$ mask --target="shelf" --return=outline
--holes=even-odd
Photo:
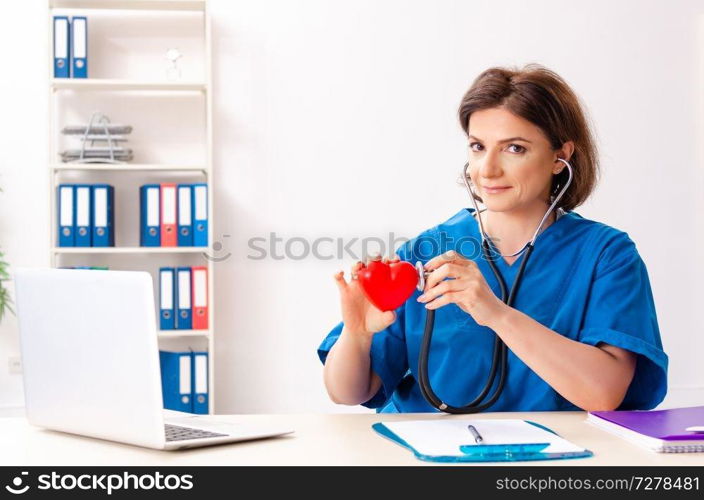
[[[205,165],[181,165],[175,164],[171,165],[167,164],[128,164],[90,163],[60,163],[49,166],[54,171],[119,171],[198,171],[206,173],[208,169]]]
[[[215,260],[210,257],[210,247],[141,247],[137,227],[131,228],[115,247],[59,247],[57,237],[60,200],[56,187],[62,182],[115,184],[114,219],[136,222],[140,203],[137,190],[131,187],[150,179],[206,183],[208,191],[207,216],[210,231],[214,229],[213,128],[212,30],[207,0],[45,0],[50,38],[47,47],[45,87],[48,97],[48,160],[44,165],[49,178],[48,228],[50,267],[99,265],[118,270],[146,272],[150,274],[157,304],[160,293],[159,269],[163,264],[171,267],[200,265],[207,268],[208,330],[160,330],[158,319],[155,325],[158,344],[184,350],[199,348],[210,354],[207,366],[208,411],[213,415],[217,398],[215,374]],[[63,163],[56,153],[81,135],[62,136],[61,127],[96,109],[127,114],[124,122],[152,126],[142,138],[153,155],[127,163]],[[112,54],[115,60],[101,71],[96,63],[90,78],[53,78],[53,17],[57,15],[84,15],[96,20],[88,25],[89,55]],[[167,74],[152,65],[166,62],[160,51],[176,46],[196,56],[181,79],[170,81]],[[165,156],[174,140],[183,142],[173,156]],[[183,130],[183,116],[197,117]],[[163,107],[180,106],[177,110],[161,115]],[[170,134],[170,127],[179,127],[179,133]]]
[[[158,338],[171,338],[194,337],[203,337],[208,338],[210,334],[208,330],[158,330]]]
[[[206,0],[50,0],[49,7],[54,8],[96,9],[133,10],[197,11],[205,11],[206,7]]]
[[[114,91],[159,91],[163,92],[178,91],[190,91],[205,92],[207,85],[202,82],[179,82],[157,81],[122,80],[118,79],[87,79],[57,78],[51,80],[51,88],[54,90],[91,90]]]
[[[54,247],[51,251],[55,254],[168,254],[191,253],[204,253],[208,247]]]

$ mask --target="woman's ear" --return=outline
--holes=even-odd
[[[555,151],[555,158],[554,163],[553,174],[557,174],[561,172],[565,167],[564,163],[563,163],[557,159],[559,158],[569,161],[574,152],[575,147],[573,141],[566,141],[561,148]]]

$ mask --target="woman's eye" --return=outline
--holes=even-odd
[[[481,151],[482,146],[480,143],[476,142],[473,142],[469,144],[469,146],[470,150],[475,151]]]
[[[522,153],[526,151],[525,147],[515,144],[510,144],[508,147],[511,153]]]

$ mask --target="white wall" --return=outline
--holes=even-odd
[[[350,411],[327,402],[315,349],[328,330],[340,320],[333,272],[350,266],[353,259],[251,260],[247,240],[274,232],[281,238],[357,238],[395,234],[408,237],[447,218],[469,202],[455,182],[466,147],[455,116],[459,99],[474,77],[488,66],[539,62],[560,73],[586,102],[598,136],[604,175],[598,192],[578,213],[627,231],[636,242],[650,272],[664,342],[671,361],[669,405],[703,403],[704,379],[698,358],[703,346],[700,311],[704,234],[697,214],[702,213],[703,148],[704,5],[694,0],[664,3],[655,1],[524,2],[396,1],[211,1],[214,40],[216,236],[233,256],[216,266],[217,348],[217,412],[279,412]],[[0,125],[0,187],[0,245],[13,265],[35,265],[47,262],[45,115],[46,111],[45,61],[46,23],[42,1],[16,5],[18,22],[2,18],[0,54],[7,68],[20,68],[0,78],[0,104],[5,118]],[[15,321],[0,324],[0,407],[21,405],[21,379],[7,374],[6,357],[17,353]]]
[[[0,58],[5,62],[0,80],[0,149],[0,219],[0,247],[12,266],[49,265],[48,250],[50,243],[48,236],[48,176],[46,144],[48,87],[46,70],[47,18],[45,2],[36,1],[17,4],[16,16],[0,16]],[[21,375],[9,374],[8,358],[20,355],[16,318],[10,314],[0,324],[0,407],[15,407],[23,404]]]

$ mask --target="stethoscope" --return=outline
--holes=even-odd
[[[419,385],[424,398],[436,409],[449,413],[457,414],[478,413],[494,404],[502,392],[506,380],[507,370],[507,356],[508,348],[498,335],[495,336],[492,361],[487,382],[478,396],[465,406],[455,407],[444,402],[432,391],[428,373],[429,353],[433,330],[435,314],[435,310],[428,310],[418,363]],[[468,173],[469,163],[465,164],[463,170],[463,180],[475,210],[480,229],[482,253],[489,265],[499,284],[501,295],[501,300],[509,306],[512,306],[523,276],[526,264],[534,248],[535,242],[544,224],[572,182],[573,174],[571,165],[565,159],[558,159],[567,167],[569,176],[566,182],[544,215],[531,240],[516,253],[509,255],[502,255],[496,247],[496,253],[499,257],[514,257],[524,252],[525,253],[508,296],[506,284],[490,255],[490,240],[485,233],[479,210],[471,185],[471,181]],[[418,262],[416,266],[419,276],[417,289],[423,291],[427,276],[431,273],[424,270],[422,263]],[[495,381],[497,372],[500,372],[498,384],[494,392],[488,399],[484,401]]]

